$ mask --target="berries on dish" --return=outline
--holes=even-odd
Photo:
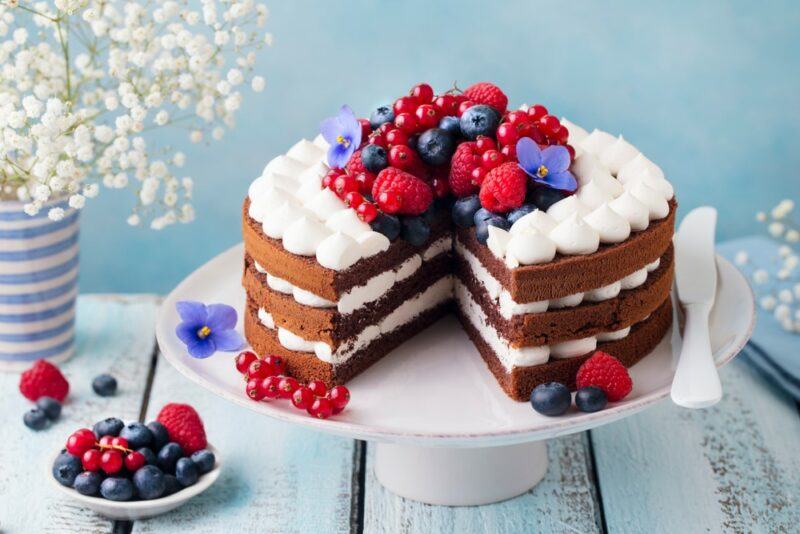
[[[20,392],[28,399],[35,402],[42,396],[48,396],[62,403],[66,397],[69,391],[69,383],[57,367],[53,364],[44,360],[37,360],[32,367],[22,373],[20,378],[19,387]]]
[[[112,396],[116,393],[117,387],[117,380],[112,375],[104,373],[94,378],[92,382],[92,389],[97,395],[105,397]]]
[[[25,413],[23,417],[23,421],[26,426],[35,431],[43,430],[48,424],[48,418],[45,412],[38,408],[34,408]]]
[[[571,404],[571,395],[569,390],[564,384],[557,382],[548,382],[550,383],[540,384],[532,391],[530,399],[531,404],[534,410],[544,415],[551,416],[556,416],[563,415],[569,408]]]
[[[575,403],[578,410],[588,413],[599,411],[606,407],[608,400],[606,395],[603,390],[596,386],[587,386],[577,390],[575,397]]]
[[[48,396],[41,396],[36,402],[36,407],[44,413],[49,421],[55,421],[61,416],[62,406],[60,402],[53,398]]]
[[[179,444],[187,454],[206,448],[207,442],[203,423],[194,408],[187,404],[171,403],[164,406],[159,413],[156,420],[166,428],[170,440]]]
[[[633,384],[627,369],[618,359],[601,351],[597,351],[579,367],[576,378],[576,384],[579,389],[589,386],[595,386],[604,391],[609,401],[614,402],[622,400],[631,392]]]

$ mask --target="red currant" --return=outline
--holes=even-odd
[[[375,131],[370,135],[369,142],[370,144],[374,144],[386,148],[388,147],[385,137],[385,134],[379,131]]]
[[[292,377],[284,376],[280,381],[278,385],[279,393],[280,397],[288,399],[292,397],[292,395],[296,389],[298,389],[299,385],[296,379]]]
[[[477,185],[481,185],[488,171],[484,167],[480,166],[471,171],[471,180],[473,184]]]
[[[333,412],[333,406],[330,400],[324,397],[318,397],[307,410],[309,414],[316,418],[323,419],[328,419]]]
[[[280,391],[278,386],[282,377],[277,375],[275,375],[263,379],[259,385],[259,387],[262,393],[264,398],[274,399],[280,397]]]
[[[117,448],[128,449],[129,445],[127,439],[123,437],[114,437],[111,441],[111,446]]]
[[[415,97],[409,96],[405,96],[396,100],[393,106],[394,111],[396,117],[401,114],[406,113],[410,114],[414,112],[419,103]]]
[[[573,160],[574,162],[575,156],[575,150],[573,146],[568,144],[565,144],[566,147],[569,152],[571,160]]]
[[[403,131],[398,128],[394,128],[385,134],[386,144],[390,148],[396,145],[408,145],[408,135]]]
[[[559,144],[564,144],[567,142],[569,133],[566,127],[560,126],[554,133],[551,137]]]
[[[110,448],[112,445],[112,441],[114,437],[115,436],[108,435],[104,435],[106,436],[102,436],[98,443],[101,448]]]
[[[334,180],[333,186],[333,190],[342,200],[348,192],[359,190],[359,185],[354,176],[345,174],[338,177]]]
[[[337,414],[344,410],[350,399],[350,391],[344,386],[339,385],[332,388],[328,394],[328,398],[331,402],[333,406],[333,414]]]
[[[528,108],[527,113],[529,117],[536,121],[547,115],[548,111],[546,107],[539,104],[536,104]]]
[[[247,395],[251,400],[258,401],[263,398],[263,394],[259,387],[262,379],[258,378],[252,378],[247,382],[245,390]]]
[[[362,132],[361,138],[362,142],[366,141],[372,131],[371,125],[368,119],[363,118],[359,118],[358,121],[360,123]]]
[[[415,111],[415,115],[418,125],[423,129],[434,128],[438,123],[438,116],[436,110],[432,104],[422,104]]]
[[[345,204],[352,209],[356,209],[360,204],[364,202],[364,198],[362,194],[355,191],[351,191],[346,194],[344,200]],[[359,182],[359,188],[361,188],[361,184]]]
[[[503,157],[501,153],[495,149],[491,149],[493,150],[488,150],[482,154],[481,159],[481,166],[488,171],[500,165],[503,161]]]
[[[323,381],[319,380],[313,380],[306,385],[307,388],[311,390],[314,395],[318,397],[324,397],[327,393],[327,387]]]
[[[124,464],[127,470],[133,473],[145,465],[146,461],[144,455],[136,451],[132,451],[125,456],[124,460]]]
[[[518,139],[518,135],[517,130],[514,124],[509,122],[499,124],[496,134],[498,142],[502,145],[506,145],[515,144]]]
[[[371,190],[376,177],[370,173],[363,172],[356,175],[356,180],[359,185],[359,191],[363,194],[370,194]]]
[[[91,430],[86,429],[82,429],[70,435],[66,443],[66,450],[74,456],[80,457],[88,450],[94,447],[96,443],[95,437]],[[88,431],[88,435],[85,431],[84,430]]]
[[[270,374],[274,375],[279,374],[285,374],[286,368],[285,361],[280,356],[274,355],[269,355],[264,358],[264,363],[270,367],[272,372]]]
[[[313,403],[315,399],[313,392],[305,386],[300,386],[293,392],[292,397],[292,403],[296,408],[301,409],[308,409]]]
[[[485,152],[489,150],[496,149],[496,144],[494,140],[489,137],[485,136],[478,136],[476,140],[476,149],[479,154],[483,154]]]
[[[398,212],[402,206],[402,199],[399,195],[383,191],[385,192],[380,193],[377,199],[377,202],[382,211],[388,214],[393,214]]]
[[[441,116],[454,115],[457,113],[458,107],[458,103],[455,97],[449,94],[445,94],[437,97],[433,103],[434,106]]]
[[[539,120],[539,128],[543,133],[549,137],[554,137],[560,127],[560,123],[557,117],[550,115],[546,115]]]
[[[468,110],[470,108],[476,104],[471,100],[465,100],[459,104],[458,107],[458,111],[456,111],[456,115],[460,116],[464,114],[464,112]]]
[[[418,158],[415,152],[410,147],[403,145],[397,145],[390,148],[388,156],[389,166],[396,167],[402,170],[408,171],[418,163]]]
[[[83,468],[88,471],[96,471],[100,469],[100,463],[102,452],[98,449],[91,448],[85,451],[81,458],[82,462]]]
[[[100,459],[100,466],[103,471],[108,474],[114,474],[121,470],[123,463],[123,458],[121,453],[116,450],[108,450],[103,452]]]
[[[404,113],[406,112],[398,114],[395,118],[394,123],[397,128],[408,134],[414,133],[418,127],[418,123],[415,116],[411,113]]]
[[[326,188],[333,188],[333,180],[345,173],[340,169],[331,169],[323,178],[322,185]]]
[[[527,137],[531,138],[538,143],[544,140],[544,139],[541,133],[538,129],[535,124],[528,122],[525,122],[515,125],[518,139],[523,137]]]
[[[385,122],[378,128],[378,132],[384,135],[384,136],[391,130],[396,128],[393,122]],[[411,112],[412,114],[413,112],[413,108]]]
[[[376,218],[378,214],[378,210],[373,203],[369,202],[365,202],[360,204],[356,210],[357,215],[360,220],[366,223],[370,223]]]
[[[253,361],[257,360],[256,354],[250,351],[243,351],[238,354],[235,359],[235,364],[237,371],[243,374],[247,371],[249,366]]]
[[[267,377],[271,374],[271,369],[269,365],[263,360],[256,360],[250,364],[247,370],[247,375],[248,379],[259,379]]]
[[[501,153],[506,161],[508,161],[516,159],[516,145],[514,144],[504,146],[501,150]]]
[[[432,180],[431,185],[437,198],[445,198],[450,192],[449,182],[448,182],[447,178],[437,177]]]
[[[523,111],[519,110],[515,110],[508,113],[506,117],[506,121],[514,125],[518,124],[518,123],[530,121],[530,119],[527,113]]]
[[[430,102],[433,100],[434,94],[432,87],[426,83],[421,83],[414,86],[411,90],[409,94],[420,103],[425,104]]]

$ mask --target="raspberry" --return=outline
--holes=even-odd
[[[353,154],[345,166],[347,173],[355,177],[363,173],[369,179],[374,180],[375,175],[369,172],[365,167],[362,160],[362,150],[356,150]]]
[[[479,198],[483,207],[494,213],[504,213],[521,206],[525,199],[527,186],[527,174],[514,162],[506,162],[488,172],[481,185]]]
[[[19,390],[24,396],[34,402],[41,397],[46,396],[52,397],[62,403],[69,392],[69,384],[58,368],[54,365],[44,360],[37,360],[31,368],[22,373],[19,384]]]
[[[455,196],[461,198],[473,194],[478,190],[478,186],[473,182],[472,175],[472,171],[480,166],[481,160],[477,142],[464,142],[457,147],[451,160],[451,166],[448,180],[450,188]]]
[[[194,408],[187,404],[169,403],[162,408],[157,417],[157,421],[161,423],[167,430],[170,441],[178,443],[187,455],[207,447],[207,441],[203,423]]]
[[[478,104],[484,104],[492,107],[502,114],[506,111],[508,103],[508,97],[504,94],[500,88],[493,84],[488,82],[481,82],[472,85],[465,90],[464,95],[470,100]]]
[[[373,198],[380,199],[382,192],[398,196],[400,200],[400,207],[396,213],[408,215],[420,215],[428,209],[433,199],[433,192],[427,183],[411,174],[396,168],[388,167],[380,172],[373,186],[372,194]]]
[[[632,389],[632,381],[627,370],[623,364],[614,357],[601,351],[597,351],[587,360],[582,364],[577,373],[576,384],[577,389],[589,386],[597,386],[605,392],[609,401],[614,402],[621,400],[629,394]]]

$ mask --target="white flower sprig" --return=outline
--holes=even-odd
[[[783,329],[789,332],[800,333],[800,280],[797,273],[800,262],[800,255],[796,248],[800,242],[800,223],[791,218],[795,205],[794,201],[785,198],[768,213],[759,211],[756,216],[757,221],[766,224],[768,233],[775,239],[781,241],[777,258],[769,258],[771,268],[755,267],[747,252],[739,250],[734,259],[736,264],[749,272],[757,294],[760,308],[772,313]]]
[[[127,221],[133,226],[148,220],[152,229],[193,220],[192,178],[175,176],[186,160],[184,154],[168,148],[153,150],[144,138],[153,130],[170,125],[186,129],[192,142],[221,138],[234,124],[234,117],[242,102],[242,89],[248,85],[255,91],[262,91],[266,81],[252,72],[257,50],[271,43],[271,35],[262,31],[268,15],[267,7],[252,0],[202,0],[197,10],[186,1],[59,0],[31,3],[15,0],[0,0],[0,197],[21,199],[28,214],[35,215],[51,199],[67,197],[69,206],[78,210],[99,193],[99,183],[111,189],[130,188],[136,192],[136,203]],[[51,208],[47,216],[56,221],[64,216],[63,208]]]

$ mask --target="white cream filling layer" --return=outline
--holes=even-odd
[[[324,342],[306,340],[281,327],[277,328],[278,341],[285,348],[293,351],[314,353],[320,360],[336,365],[344,363],[356,353],[383,335],[388,334],[409,323],[416,317],[451,298],[453,291],[453,279],[450,275],[442,278],[419,294],[405,301],[386,316],[376,325],[370,325],[353,338],[345,342],[334,350],[330,345]],[[274,330],[276,326],[270,313],[262,308],[258,312],[259,319],[264,326]]]
[[[339,301],[330,301],[298,287],[285,280],[272,275],[259,263],[254,261],[255,267],[258,272],[266,275],[268,286],[275,291],[292,296],[300,304],[318,308],[337,308],[338,313],[350,314],[370,303],[378,300],[399,283],[415,274],[422,266],[424,262],[431,261],[440,255],[450,250],[452,245],[452,237],[446,236],[435,241],[419,254],[414,254],[393,270],[384,272],[369,279],[365,284],[354,287],[340,296]]]

